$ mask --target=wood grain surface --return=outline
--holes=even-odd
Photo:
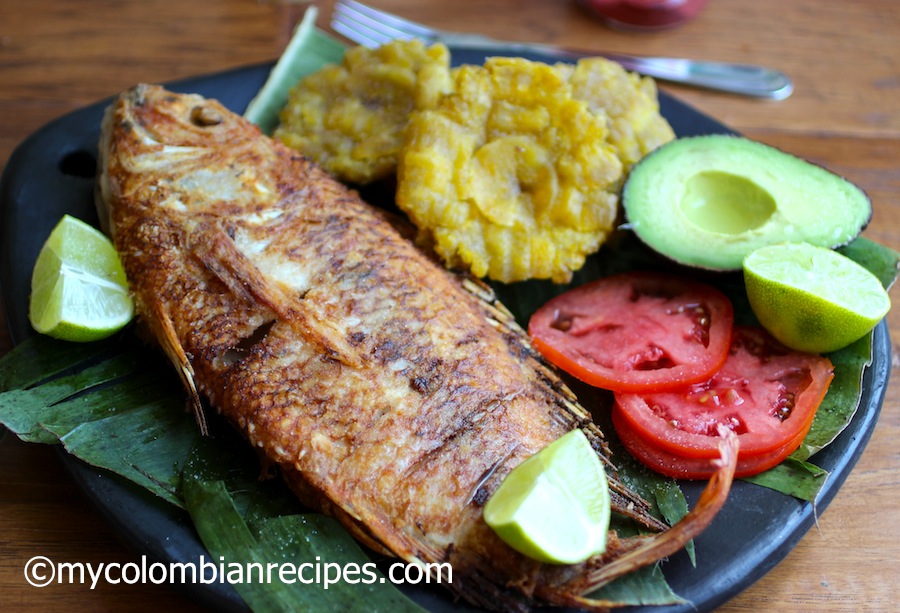
[[[895,0],[824,2],[817,0],[712,0],[696,19],[676,29],[653,33],[631,33],[612,30],[592,18],[571,0],[372,0],[373,5],[444,28],[479,32],[505,39],[563,44],[575,48],[759,63],[778,67],[795,78],[795,94],[781,102],[754,100],[664,84],[660,87],[744,134],[817,162],[853,180],[871,194],[875,215],[864,236],[900,250],[900,33],[900,4]],[[0,3],[0,168],[26,136],[56,117],[112,95],[139,81],[164,82],[274,59],[281,51],[306,4],[255,0],[29,0],[25,2],[4,1]],[[840,493],[794,550],[765,577],[719,609],[723,611],[891,611],[900,607],[900,538],[892,531],[900,522],[900,381],[890,383],[880,420],[868,446]],[[87,503],[50,448],[25,444],[8,434],[0,440],[0,611],[191,611],[199,607],[186,596],[166,587],[147,585],[57,585],[39,590],[26,584],[23,574],[24,561],[38,554],[60,561],[127,564],[140,556],[119,543],[97,511]],[[900,308],[887,316],[892,337],[900,340]],[[316,2],[325,28],[332,2]],[[0,326],[0,353],[10,348],[6,326]]]

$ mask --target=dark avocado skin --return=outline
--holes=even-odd
[[[863,190],[846,179],[818,165],[779,149],[738,135],[713,134],[678,138],[651,152],[635,165],[623,186],[622,203],[628,225],[644,243],[667,258],[684,265],[713,270],[740,270],[743,258],[757,247],[784,242],[804,242],[831,248],[848,244],[865,229],[872,217],[871,200]]]

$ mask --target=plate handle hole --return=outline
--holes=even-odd
[[[64,156],[59,164],[59,169],[63,174],[76,177],[93,179],[96,172],[96,159],[91,153],[82,150],[70,153]]]

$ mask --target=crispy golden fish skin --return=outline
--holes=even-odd
[[[513,467],[573,427],[583,428],[604,460],[607,454],[601,433],[571,393],[530,347],[527,338],[486,286],[446,271],[407,241],[382,214],[300,155],[259,133],[256,128],[211,99],[169,92],[159,86],[139,85],[121,94],[106,111],[99,148],[98,205],[125,266],[140,318],[178,370],[197,408],[203,396],[275,464],[305,504],[335,515],[359,540],[413,563],[452,563],[453,591],[480,606],[523,611],[535,604],[577,605],[601,610],[607,605],[581,596],[616,576],[673,552],[699,531],[725,498],[730,480],[727,468],[707,489],[711,501],[662,534],[623,540],[611,535],[609,551],[581,565],[556,567],[529,560],[506,546],[481,520],[482,504]],[[611,477],[615,509],[652,527],[661,528],[640,498]]]

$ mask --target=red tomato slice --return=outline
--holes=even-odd
[[[760,472],[779,463],[799,447],[808,431],[833,377],[833,366],[826,357],[789,350],[760,328],[735,327],[729,356],[722,368],[707,381],[686,386],[680,391],[646,394],[617,394],[613,414],[613,423],[624,445],[636,458],[659,472],[672,477],[698,479],[707,478],[714,472],[708,460],[718,457],[718,426],[723,425],[738,434],[739,444],[737,476],[746,476]]]
[[[623,424],[620,412],[614,409],[612,420],[622,443],[629,452],[642,463],[655,471],[672,478],[690,480],[706,480],[715,472],[711,458],[687,458],[666,452],[637,435],[627,424]],[[749,458],[738,456],[735,478],[745,477],[760,473],[779,464],[783,459],[792,453],[796,446],[783,453]]]
[[[533,314],[528,328],[535,347],[554,364],[575,377],[594,386],[621,392],[652,392],[676,389],[687,384],[706,380],[722,365],[727,357],[733,323],[733,310],[730,300],[716,289],[703,283],[658,273],[636,272],[603,278],[575,288],[550,300]]]

